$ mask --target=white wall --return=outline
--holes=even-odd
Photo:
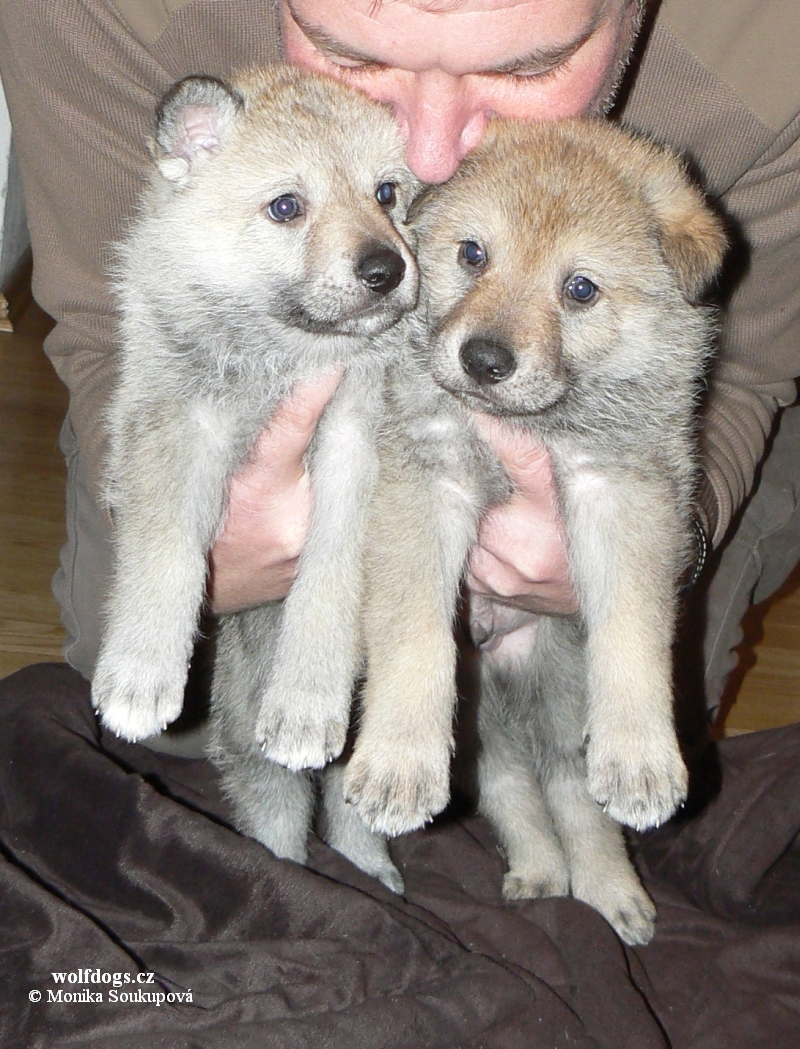
[[[8,177],[11,141],[11,124],[1,84],[0,86],[0,215],[4,215],[8,189]],[[3,225],[0,221],[0,258],[2,254]]]
[[[13,154],[11,124],[4,96],[0,84],[0,290],[4,287],[17,268],[29,245],[29,237],[25,215],[23,194],[18,168]]]

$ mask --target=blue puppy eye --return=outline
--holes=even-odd
[[[575,275],[569,280],[565,286],[565,293],[567,297],[580,304],[588,304],[593,302],[598,297],[599,291],[598,287],[590,280],[586,277],[581,275]]]
[[[378,202],[381,206],[388,207],[392,207],[396,202],[396,185],[391,182],[385,182],[378,186],[375,196]]]
[[[481,268],[485,266],[486,262],[486,256],[484,250],[481,245],[474,241],[466,241],[461,243],[459,254],[460,261],[473,268]]]
[[[297,217],[300,213],[300,206],[298,200],[292,195],[284,195],[273,200],[267,207],[267,212],[270,218],[276,222],[284,222],[289,221]]]

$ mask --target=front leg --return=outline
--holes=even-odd
[[[131,742],[157,734],[180,715],[189,662],[197,630],[206,577],[206,553],[221,520],[232,451],[221,438],[222,420],[210,426],[209,409],[185,408],[170,403],[131,413],[115,436],[117,450],[110,468],[115,520],[113,579],[105,611],[106,625],[92,684],[92,702],[106,727]]]
[[[668,484],[642,477],[580,471],[562,480],[571,566],[587,629],[588,691],[586,766],[588,791],[612,819],[642,830],[666,821],[687,797],[688,776],[679,748],[673,719],[672,646],[677,606],[676,587],[687,535]]]
[[[400,461],[382,461],[382,472],[372,509],[369,531],[368,576],[364,623],[367,657],[367,673],[359,731],[354,751],[345,771],[345,792],[371,830],[392,836],[421,827],[446,807],[448,800],[456,691],[455,678],[456,654],[453,624],[464,563],[477,534],[478,508],[448,480],[425,474]]]
[[[297,577],[285,602],[271,679],[260,700],[256,734],[267,758],[293,770],[321,767],[341,754],[345,744],[353,688],[361,660],[359,626],[362,595],[364,518],[378,469],[374,433],[381,402],[381,375],[346,374],[318,429],[310,466],[313,497],[313,512],[308,538],[301,557]]]

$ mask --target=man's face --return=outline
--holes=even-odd
[[[636,4],[626,0],[427,0],[352,0],[281,0],[285,57],[289,61],[343,81],[392,106],[408,143],[408,164],[423,181],[442,182],[452,174],[462,158],[479,144],[488,118],[496,116],[529,121],[548,120],[601,111],[611,96],[636,32]]]

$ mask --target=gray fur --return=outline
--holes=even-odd
[[[621,827],[591,798],[587,790],[583,744],[586,710],[586,640],[581,626],[570,618],[533,617],[528,628],[536,638],[527,651],[506,661],[483,654],[477,728],[481,744],[477,762],[479,809],[494,824],[508,863],[502,893],[509,899],[565,895],[569,892],[598,910],[628,944],[647,944],[654,931],[655,909],[630,864]]]
[[[400,320],[417,301],[417,266],[399,230],[417,185],[404,160],[402,142],[388,109],[339,84],[285,67],[241,76],[232,86],[210,78],[190,77],[171,90],[160,105],[152,152],[157,168],[133,228],[120,250],[122,341],[119,382],[109,413],[108,499],[115,519],[114,575],[91,697],[105,725],[131,741],[155,734],[178,716],[205,591],[207,554],[224,523],[228,485],[278,405],[295,383],[341,363],[347,370],[318,428],[308,459],[315,505],[292,596],[284,602],[223,619],[214,691],[215,753],[241,827],[281,855],[303,860],[314,799],[310,775],[278,767],[270,757],[294,770],[322,766],[342,752],[361,655],[358,635],[365,508],[377,470],[374,429],[381,413],[382,371],[405,343]],[[396,886],[399,876],[386,857],[385,842],[353,831],[353,816],[333,799],[324,806],[329,837]],[[405,268],[397,285],[377,292],[365,277],[367,260],[389,249]],[[282,223],[269,216],[269,203],[292,193],[302,203],[301,217]],[[396,204],[383,207],[374,194],[385,181],[396,185]]]
[[[335,761],[319,772],[308,770],[292,771],[266,758],[253,730],[260,710],[261,680],[253,671],[269,679],[281,615],[280,605],[275,603],[223,618],[218,637],[209,756],[221,772],[223,789],[229,800],[236,828],[261,842],[277,856],[305,864],[308,850],[308,834],[317,814],[317,830],[323,839],[357,866],[382,881],[391,891],[403,893],[403,878],[390,859],[385,835],[370,831],[354,807],[344,802],[341,763]]]

